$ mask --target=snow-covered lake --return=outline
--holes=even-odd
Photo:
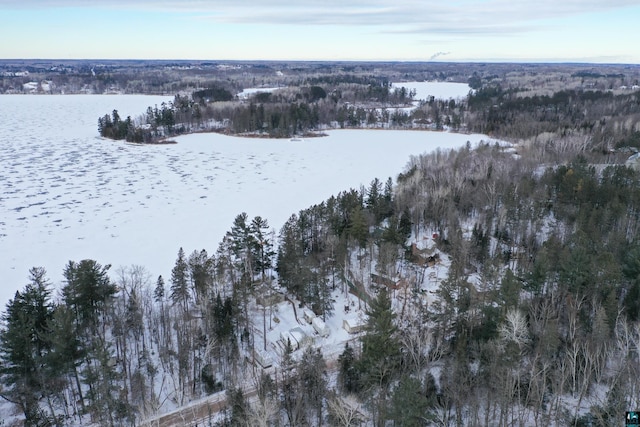
[[[149,106],[170,100],[164,97],[113,95],[39,95],[21,96],[1,95],[0,100],[0,311],[9,298],[26,284],[30,266],[44,266],[53,284],[61,284],[63,268],[69,260],[94,259],[103,264],[118,266],[143,265],[154,278],[161,274],[168,279],[180,246],[188,253],[204,248],[213,253],[236,215],[244,211],[251,217],[261,215],[277,231],[290,215],[343,190],[368,184],[375,176],[383,180],[402,171],[410,155],[477,142],[487,136],[411,131],[349,130],[329,132],[328,137],[297,141],[235,138],[216,134],[194,134],[177,138],[178,144],[162,146],[138,146],[97,138],[97,118],[116,108],[122,117],[139,115]]]
[[[236,95],[240,99],[248,99],[249,97],[258,93],[270,93],[275,91],[279,89],[283,89],[283,87],[271,87],[267,88],[247,88]]]
[[[416,101],[427,100],[432,96],[437,99],[466,98],[471,89],[466,83],[446,82],[424,81],[422,82],[400,82],[391,84],[393,88],[397,88],[404,87],[410,90],[415,88],[416,92],[416,96],[414,98]]]

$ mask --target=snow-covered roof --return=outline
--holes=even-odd
[[[321,318],[317,317],[315,317],[312,321],[312,325],[315,331],[323,337],[329,335],[329,330],[325,323]]]
[[[349,332],[351,333],[360,331],[364,327],[364,323],[357,319],[353,318],[345,318],[347,319],[343,319],[343,328]]]

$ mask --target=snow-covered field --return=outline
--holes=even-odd
[[[139,115],[149,106],[170,100],[166,97],[95,95],[45,95],[19,96],[1,95],[0,103],[0,307],[26,284],[30,266],[44,266],[55,285],[61,282],[63,268],[68,261],[89,258],[114,266],[143,265],[153,277],[161,274],[168,279],[180,246],[188,253],[204,248],[213,253],[236,215],[244,211],[251,217],[261,215],[277,230],[291,214],[349,188],[368,184],[375,176],[383,180],[400,173],[411,155],[442,148],[460,147],[469,141],[473,144],[487,136],[428,132],[347,130],[330,132],[328,137],[298,141],[236,138],[215,134],[194,134],[177,138],[178,145],[139,146],[97,138],[97,118],[117,108],[122,117]]]

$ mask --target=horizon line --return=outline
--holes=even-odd
[[[249,62],[281,62],[304,63],[315,63],[319,62],[330,63],[418,63],[441,64],[481,64],[485,63],[494,64],[535,64],[544,65],[548,64],[559,65],[615,65],[640,66],[640,62],[597,62],[584,60],[534,59],[528,60],[520,59],[516,60],[502,59],[465,59],[457,60],[403,59],[248,59],[224,59],[220,58],[200,59],[155,58],[44,58],[0,58],[0,62],[13,61],[105,61],[124,62],[128,61],[165,62],[232,62],[236,63]]]

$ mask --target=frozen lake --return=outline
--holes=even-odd
[[[446,82],[424,81],[422,82],[401,82],[392,84],[392,88],[397,88],[404,87],[410,90],[415,88],[416,92],[416,96],[414,98],[416,101],[427,100],[432,96],[438,99],[447,99],[452,98],[456,99],[461,98],[466,98],[471,90],[467,83]]]
[[[411,131],[347,130],[330,132],[328,137],[297,141],[235,138],[216,134],[194,134],[177,138],[178,144],[163,146],[138,146],[97,138],[97,118],[116,108],[122,117],[140,115],[148,106],[167,101],[167,97],[96,95],[37,95],[21,96],[1,95],[0,102],[0,306],[26,285],[30,266],[44,266],[55,286],[61,282],[63,268],[69,260],[94,259],[103,264],[113,264],[112,272],[119,266],[143,265],[154,278],[161,274],[168,280],[179,246],[188,254],[203,248],[213,254],[238,213],[247,212],[250,218],[260,214],[277,231],[290,215],[350,187],[367,186],[375,176],[384,181],[402,171],[410,155],[477,142],[487,136]]]

